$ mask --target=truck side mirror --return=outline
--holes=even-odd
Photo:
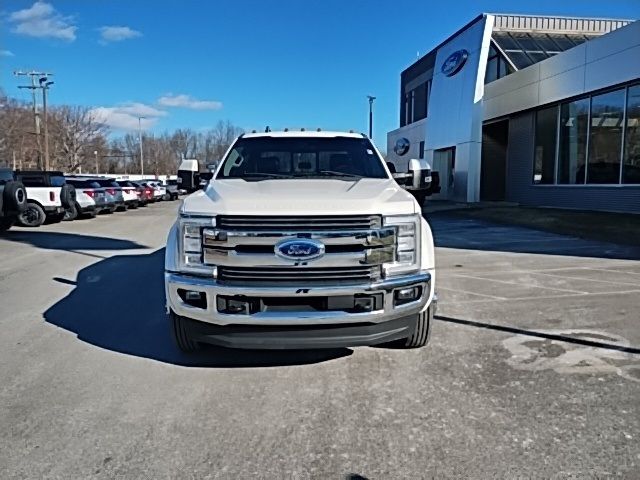
[[[421,190],[429,188],[432,180],[431,173],[431,167],[427,161],[419,159],[411,159],[409,162],[409,175],[408,184],[412,189]]]
[[[394,164],[390,162],[385,162],[392,176],[397,183],[404,188],[409,184],[410,184],[411,176],[409,173],[402,172],[398,173]]]

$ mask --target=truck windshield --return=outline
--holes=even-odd
[[[368,139],[342,137],[310,138],[253,137],[255,138],[240,138],[229,153],[218,173],[216,178],[239,178],[247,180],[306,178],[333,178],[348,180],[363,178],[388,178],[382,162]]]

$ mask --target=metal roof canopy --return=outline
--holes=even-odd
[[[522,69],[602,35],[629,24],[630,20],[539,16],[495,14],[492,39],[500,51],[517,70]]]

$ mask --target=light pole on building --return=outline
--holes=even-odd
[[[367,97],[369,101],[369,138],[372,139],[373,121],[373,103],[376,98],[375,96],[368,95]]]

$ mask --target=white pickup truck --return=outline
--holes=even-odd
[[[325,348],[385,344],[409,348],[422,347],[428,342],[433,315],[436,307],[434,248],[432,233],[415,198],[397,184],[376,148],[365,135],[351,133],[293,131],[244,134],[234,142],[217,168],[206,190],[194,193],[185,199],[168,237],[165,261],[165,282],[167,309],[179,349],[186,352],[196,350],[203,343],[242,348]]]

